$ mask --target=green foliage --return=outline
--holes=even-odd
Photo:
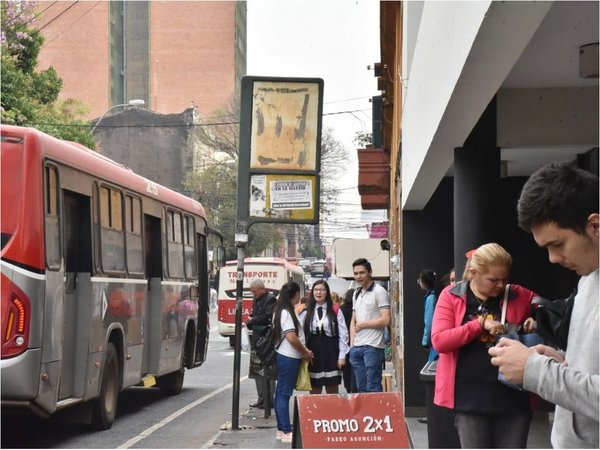
[[[90,148],[95,148],[95,142],[89,128],[89,124],[85,119],[85,115],[89,110],[81,101],[72,99],[62,101],[58,100],[63,81],[52,67],[45,70],[36,72],[39,53],[44,40],[42,34],[34,28],[36,2],[18,1],[2,1],[0,5],[2,35],[1,46],[2,81],[1,86],[1,108],[0,118],[3,123],[36,128],[58,138],[77,142]]]
[[[366,148],[372,145],[373,140],[372,137],[372,133],[366,132],[356,132],[353,141],[356,145],[362,148]]]
[[[237,180],[238,163],[237,165],[239,126],[237,122],[239,108],[236,102],[231,102],[226,109],[215,111],[211,117],[204,121],[206,126],[195,126],[195,139],[198,150],[201,166],[198,170],[188,173],[184,182],[185,189],[195,193],[204,207],[211,226],[220,231],[224,236],[224,244],[227,250],[226,259],[237,259],[237,254],[234,241],[236,216]],[[281,239],[278,227],[273,224],[255,224],[250,228],[246,250],[246,255],[255,256],[270,248],[278,248]],[[210,125],[218,122],[220,125]]]

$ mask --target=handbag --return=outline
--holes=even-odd
[[[275,359],[275,340],[273,330],[271,325],[267,325],[261,330],[259,334],[254,343],[254,350],[257,356],[261,362],[265,365],[272,364]],[[259,330],[254,330],[255,332]]]
[[[295,389],[299,391],[310,391],[312,388],[308,368],[308,361],[302,358],[300,365],[297,379]]]
[[[530,347],[544,343],[543,338],[537,333],[521,333],[521,325],[505,324],[509,289],[510,285],[506,284],[502,310],[501,323],[505,328],[506,332],[500,337],[505,337],[511,339],[516,340],[524,344],[525,346]],[[498,371],[498,380],[509,387],[519,390],[523,390],[522,384],[513,384],[507,381],[502,374]]]

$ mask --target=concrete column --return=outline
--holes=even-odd
[[[462,276],[465,260],[465,252],[481,245],[498,239],[497,227],[499,214],[500,156],[500,150],[496,145],[496,102],[495,97],[487,107],[462,147],[454,149],[454,262],[458,277]]]

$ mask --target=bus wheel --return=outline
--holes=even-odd
[[[107,349],[101,375],[101,385],[99,397],[93,403],[92,426],[99,430],[103,430],[111,428],[116,416],[119,391],[119,367],[117,353],[113,343],[109,343]]]
[[[235,348],[235,336],[229,336],[229,346],[233,348],[234,346]]]
[[[163,394],[168,395],[178,395],[182,391],[184,379],[185,367],[185,353],[181,361],[180,369],[176,371],[162,376],[157,378],[157,383]]]

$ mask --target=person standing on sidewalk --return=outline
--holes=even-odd
[[[251,343],[254,352],[257,339],[263,329],[271,324],[271,319],[275,305],[276,299],[274,295],[266,290],[264,283],[261,279],[256,279],[251,282],[250,287],[253,297],[252,313],[251,317],[245,324],[247,328],[253,332]],[[263,371],[261,367],[252,367],[251,363],[249,377],[255,379],[256,388],[258,397],[256,401],[248,406],[264,409],[266,384],[264,377],[258,373]],[[269,380],[269,392],[272,398],[275,391],[275,380]],[[251,362],[256,359],[251,357]]]
[[[438,356],[438,354],[433,347],[431,343],[431,328],[435,306],[437,299],[437,294],[435,290],[437,283],[437,277],[434,271],[425,269],[420,272],[419,278],[417,280],[420,288],[425,291],[424,302],[424,328],[421,345],[428,351],[428,362],[434,361]]]
[[[342,369],[346,361],[346,356],[349,350],[348,339],[348,332],[343,314],[333,301],[329,285],[325,280],[318,280],[313,285],[306,309],[302,312],[307,347],[314,353],[314,359],[309,368],[309,374],[312,388],[310,394],[321,394],[324,386],[327,394],[337,394],[342,376]]]
[[[547,249],[550,262],[559,264],[581,275],[575,297],[568,331],[568,346],[565,353],[544,345],[528,348],[516,341],[503,338],[496,347],[490,349],[491,361],[510,383],[523,383],[524,389],[535,393],[556,405],[551,441],[553,448],[599,448],[599,427],[600,379],[598,346],[600,325],[599,270],[599,184],[597,176],[577,168],[566,162],[547,164],[533,174],[525,184],[518,202],[518,223],[521,228],[532,233],[534,239],[539,246]]]
[[[295,387],[301,360],[305,359],[310,362],[313,358],[313,354],[305,345],[303,325],[297,316],[294,307],[300,301],[300,287],[296,282],[290,281],[282,286],[275,308],[273,320],[273,331],[275,340],[276,362],[278,372],[277,385],[275,393],[275,411],[277,426],[277,438],[283,442],[292,443],[292,429],[289,412],[289,401]]]
[[[366,258],[359,258],[352,263],[354,279],[359,286],[355,292],[353,303],[353,313],[350,330],[350,358],[359,392],[379,392],[383,390],[381,382],[383,365],[385,360],[385,345],[384,330],[390,323],[390,307],[388,295],[384,288],[372,281],[372,266]]]
[[[355,290],[352,288],[347,290],[343,298],[343,301],[340,307],[342,313],[348,330],[350,328],[353,311],[353,298]],[[351,364],[349,360],[349,351],[346,357],[346,362],[342,369],[342,373],[344,386],[347,393],[357,393],[357,388]]]
[[[506,322],[516,326],[523,325],[526,332],[531,332],[532,322],[528,321],[534,292],[515,284],[507,284],[513,257],[497,243],[488,243],[477,248],[470,257],[468,280],[459,282],[444,289],[438,299],[434,314],[432,328],[432,343],[439,355],[436,371],[434,404],[454,410],[455,422],[462,448],[526,448],[532,412],[530,408],[529,393],[516,390],[498,381],[498,370],[489,363],[488,349],[496,344],[499,335],[504,333],[505,325],[502,319],[504,309]]]

